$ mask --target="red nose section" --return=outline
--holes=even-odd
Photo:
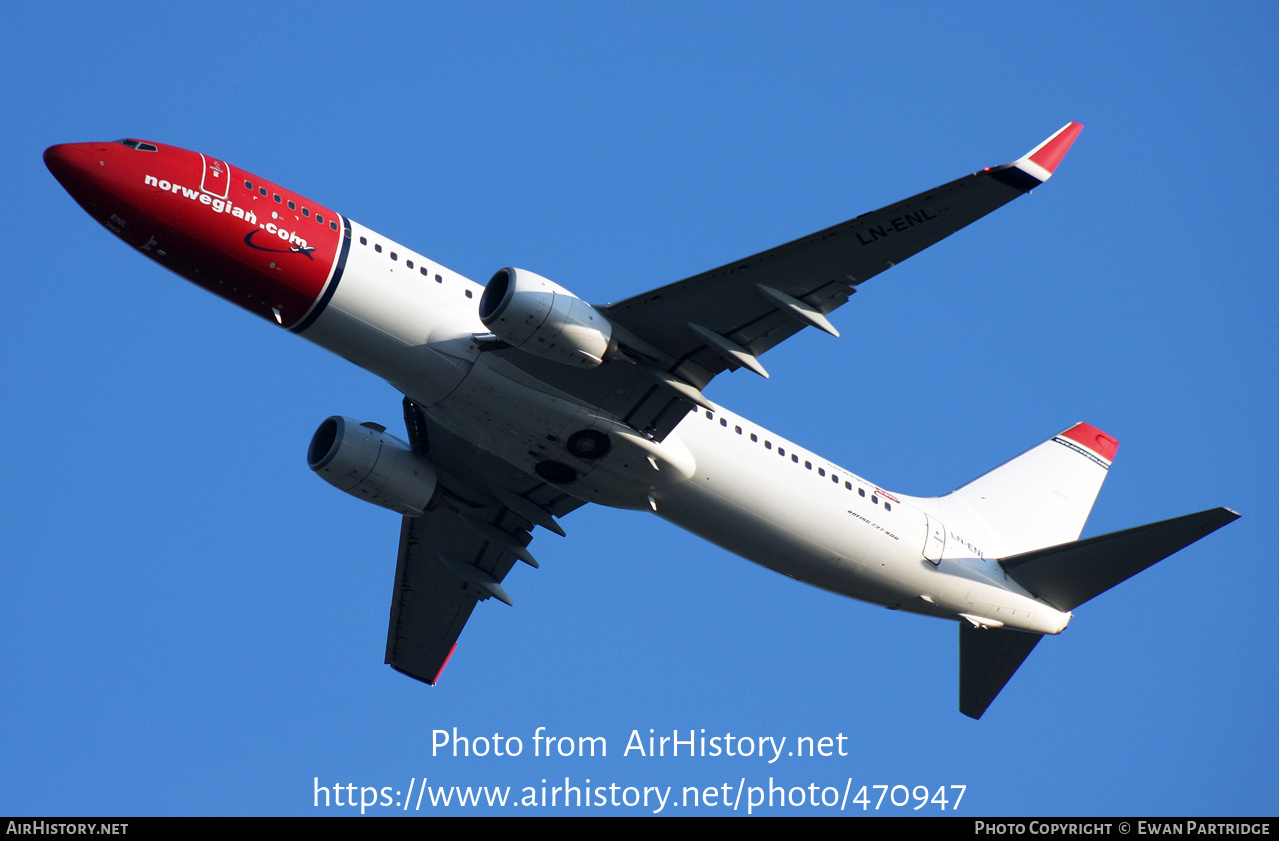
[[[95,158],[94,147],[101,144],[86,143],[56,144],[45,151],[43,158],[47,168],[69,193],[78,199],[94,184],[94,167],[101,167],[99,161]]]
[[[63,187],[82,208],[98,221],[105,224],[116,204],[113,198],[113,151],[111,142],[57,144],[46,150],[43,157],[46,166]]]
[[[303,330],[320,314],[341,277],[349,239],[343,219],[330,209],[221,161],[194,151],[133,139],[119,141],[61,144],[48,148],[43,155],[47,168],[82,208],[112,233],[159,264],[206,289],[278,325]]]

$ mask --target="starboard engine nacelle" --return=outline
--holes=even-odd
[[[479,305],[479,315],[486,327],[498,338],[528,353],[583,368],[594,368],[607,359],[612,341],[612,325],[600,312],[562,287],[539,275],[522,269],[504,268],[496,273],[487,284]]]
[[[327,482],[352,496],[410,517],[419,516],[429,507],[439,488],[436,470],[423,456],[414,452],[403,442],[385,432],[385,428],[373,423],[360,423],[349,418],[334,415],[321,423],[310,443],[307,457],[310,468]]]

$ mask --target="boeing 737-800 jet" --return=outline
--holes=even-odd
[[[557,520],[586,502],[649,511],[749,560],[843,596],[958,622],[960,642],[960,710],[979,718],[1043,635],[1065,630],[1075,607],[1238,517],[1224,507],[1085,540],[1078,538],[1117,449],[1116,439],[1082,422],[945,496],[922,499],[890,492],[714,403],[702,391],[717,373],[744,368],[767,378],[760,355],[807,326],[838,335],[827,317],[869,279],[1048,180],[1083,127],[1071,122],[1015,163],[988,168],[807,237],[610,305],[592,306],[543,276],[504,267],[482,286],[324,206],[207,155],[137,139],[53,146],[43,156],[50,171],[93,218],[158,264],[385,379],[404,395],[407,443],[378,425],[334,416],[322,422],[307,450],[311,468],[344,492],[403,514],[385,662],[430,685],[439,678],[476,603],[491,598],[511,604],[504,582],[516,562],[538,566],[527,545],[536,526],[564,535]]]

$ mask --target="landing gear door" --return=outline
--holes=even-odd
[[[937,566],[943,556],[945,545],[945,527],[940,521],[925,514],[926,526],[926,532],[923,554],[924,559]]]

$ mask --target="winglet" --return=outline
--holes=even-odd
[[[1042,143],[1017,163],[1021,164],[1027,162],[1039,167],[1044,173],[1042,180],[1046,180],[1052,174],[1083,128],[1082,124],[1075,122],[1070,122],[1056,133]]]
[[[1070,122],[1013,164],[990,169],[990,174],[998,180],[1023,191],[1028,191],[1048,180],[1084,127],[1081,123]]]
[[[431,680],[425,682],[433,686],[437,683],[448,663],[455,652],[458,644],[454,642],[439,669]]]

